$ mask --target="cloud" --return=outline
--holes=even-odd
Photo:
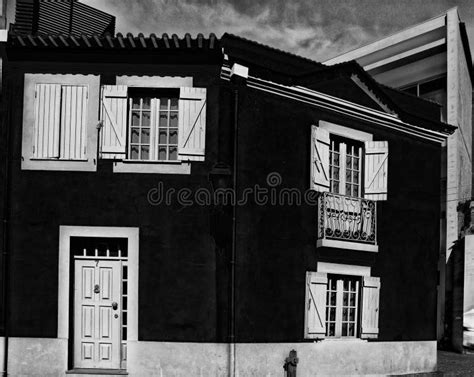
[[[115,0],[81,0],[83,2],[117,16],[117,31],[148,34],[155,33],[159,35],[163,33],[183,35],[187,33],[194,35],[201,32],[206,35],[213,31],[219,37],[225,32],[234,34],[317,60],[323,60],[385,36],[443,12],[455,3],[469,4],[467,0],[457,2],[453,0],[435,0],[428,2],[421,0],[404,0],[395,2],[391,0],[290,0],[145,0],[137,1]],[[468,14],[471,19],[474,15]]]

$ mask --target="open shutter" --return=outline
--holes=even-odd
[[[205,157],[206,121],[206,88],[180,87],[178,134],[178,159],[184,161],[204,161]]]
[[[388,141],[365,141],[365,185],[364,197],[368,199],[377,200],[387,200],[388,184],[387,185],[388,169]]]
[[[61,110],[60,143],[61,147],[60,154],[61,159],[75,160],[84,159],[86,151],[86,143],[87,99],[87,86],[63,85],[61,88]]]
[[[306,296],[305,303],[306,307],[305,314],[305,338],[324,338],[326,333],[326,307],[327,285],[328,280],[326,273],[314,272],[310,271],[306,273]]]
[[[101,115],[101,119],[103,123],[103,127],[101,131],[101,146],[102,158],[124,158],[126,154],[127,111],[127,93],[128,89],[126,85],[102,85]]]
[[[376,277],[363,277],[362,298],[361,332],[361,338],[377,338],[379,331],[378,325],[379,315],[379,305],[380,283],[380,278]]]
[[[59,158],[60,115],[61,105],[61,85],[57,84],[36,84],[35,89],[35,129],[33,149],[33,158]]]
[[[311,165],[310,169],[311,173],[311,189],[321,192],[328,192],[330,187],[329,170],[330,140],[328,131],[314,125],[312,126],[311,145]]]

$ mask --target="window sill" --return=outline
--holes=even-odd
[[[69,159],[51,158],[30,158],[31,161],[49,161],[68,162],[86,162],[89,160],[87,159]]]
[[[353,250],[357,251],[378,252],[378,245],[366,244],[354,242],[340,240],[324,239],[317,239],[317,248],[323,247],[336,248]]]
[[[179,161],[150,161],[128,160],[124,160],[119,162],[115,162],[113,165],[113,173],[122,173],[165,174],[174,174],[189,175],[191,172],[191,164]]]
[[[61,171],[96,172],[96,164],[93,158],[83,159],[79,160],[49,159],[26,158],[22,157],[21,166],[21,170],[29,170],[52,171]]]

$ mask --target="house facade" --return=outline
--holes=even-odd
[[[438,339],[460,351],[467,342],[463,338],[463,315],[474,308],[472,291],[474,287],[471,277],[473,273],[471,258],[473,250],[464,247],[464,234],[470,226],[469,204],[472,196],[472,61],[466,27],[460,18],[457,8],[452,8],[443,14],[374,42],[335,57],[324,63],[331,65],[354,59],[378,82],[435,102],[441,105],[441,118],[448,123],[457,126],[458,130],[448,138],[443,158],[442,179],[441,227],[442,233],[439,270],[440,282],[438,293]]]
[[[5,50],[2,144],[3,252],[4,327],[1,348],[4,369],[11,375],[81,375],[246,376],[279,375],[291,350],[298,352],[298,376],[337,374],[378,375],[431,372],[436,369],[436,296],[440,222],[440,186],[443,144],[455,128],[438,120],[439,106],[379,85],[354,62],[331,67],[228,34],[221,37],[101,35],[10,34]]]

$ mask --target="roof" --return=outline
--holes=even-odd
[[[129,50],[159,50],[166,49],[170,50],[183,49],[204,49],[215,50],[220,47],[218,38],[212,32],[207,39],[203,34],[199,34],[194,38],[188,33],[181,39],[175,34],[169,35],[165,33],[159,37],[154,34],[146,36],[141,33],[134,35],[128,32],[125,36],[119,32],[114,36],[110,34],[100,35],[95,33],[90,35],[86,34],[75,35],[65,34],[40,34],[28,35],[18,34],[10,30],[7,46],[12,47],[26,47],[42,49],[106,49]]]
[[[166,33],[159,37],[154,34],[146,36],[141,33],[136,36],[130,33],[125,36],[119,33],[115,36],[108,34],[102,36],[97,34],[76,36],[65,34],[45,34],[23,35],[10,31],[7,46],[12,47],[62,51],[88,49],[98,51],[123,50],[132,51],[175,51],[179,50],[220,52],[222,47],[225,53],[230,53],[232,60],[245,63],[256,77],[291,86],[297,85],[306,86],[313,80],[330,80],[333,74],[349,77],[356,75],[360,78],[371,93],[391,110],[400,115],[403,120],[419,122],[422,127],[435,130],[452,130],[452,126],[445,124],[433,119],[428,119],[419,113],[419,109],[415,106],[410,107],[404,106],[406,102],[399,99],[405,93],[399,93],[395,95],[388,90],[384,90],[358,63],[354,61],[328,66],[321,63],[243,38],[226,33],[220,40],[212,32],[207,39],[200,33],[194,38],[188,33],[181,39],[175,33],[170,36]]]

